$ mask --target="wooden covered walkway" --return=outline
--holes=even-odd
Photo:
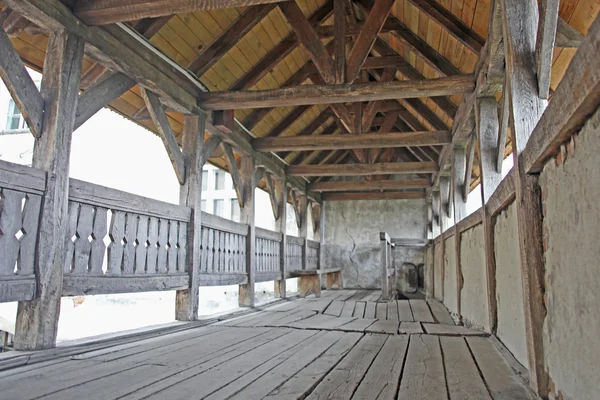
[[[421,300],[377,302],[381,291],[325,291],[321,299],[312,298],[281,302],[255,313],[199,327],[192,322],[187,329],[140,340],[120,341],[100,347],[89,344],[68,355],[0,372],[0,394],[5,399],[201,399],[528,399],[535,398],[492,341],[479,332],[452,325],[452,320],[441,303]]]

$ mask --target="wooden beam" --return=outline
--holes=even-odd
[[[346,70],[346,83],[352,83],[358,77],[361,67],[371,50],[387,17],[395,0],[375,0],[375,2],[349,54]]]
[[[138,20],[144,18],[165,16],[168,15],[189,13],[214,9],[228,8],[249,6],[272,3],[276,3],[285,0],[221,0],[217,1],[211,0],[127,0],[125,5],[122,1],[106,0],[80,0],[75,3],[74,14],[87,25],[103,25],[121,22]]]
[[[223,142],[221,145],[225,155],[225,160],[227,164],[229,172],[232,178],[234,188],[236,192],[238,201],[241,209],[243,208],[245,203],[245,198],[244,183],[242,180],[242,176],[240,173],[238,163],[233,151],[232,147],[228,144]]]
[[[258,138],[253,140],[253,148],[257,151],[269,152],[270,151],[306,151],[325,150],[381,148],[432,145],[451,143],[451,136],[449,131],[425,131],[423,132],[399,132],[332,135],[280,137]]]
[[[153,93],[141,87],[141,94],[145,101],[148,110],[164,144],[180,184],[185,184],[185,166],[182,154],[171,127],[166,114],[158,97]]]
[[[79,97],[74,129],[78,128],[101,109],[130,89],[135,86],[135,82],[125,75],[120,73],[115,73],[96,83],[83,92]]]
[[[392,34],[409,47],[425,61],[429,65],[443,75],[448,76],[461,74],[460,70],[416,34],[411,31],[408,27],[393,15],[389,14],[385,26],[389,29]],[[372,10],[376,0],[359,0],[358,3],[366,10]]]
[[[364,192],[350,192],[330,193],[324,194],[324,201],[341,201],[364,200],[404,200],[425,199],[425,191],[405,191],[403,192],[380,192],[376,193]]]
[[[14,342],[15,350],[37,350],[55,347],[63,282],[63,272],[65,266],[68,218],[69,176],[70,148],[77,104],[83,57],[84,41],[72,34],[63,30],[49,33],[42,83],[41,94],[44,101],[44,122],[41,133],[34,146],[32,167],[44,171],[52,178],[48,178],[41,209],[34,268],[36,273],[36,295],[34,300],[20,302],[17,311]]]
[[[263,4],[247,8],[228,28],[206,48],[190,62],[187,68],[198,76],[202,76],[206,72],[224,55],[234,46],[276,6],[275,4]]]
[[[432,173],[437,171],[437,164],[433,162],[398,162],[394,163],[358,164],[337,164],[315,165],[296,165],[288,166],[288,175],[293,176],[353,176],[376,175],[402,174],[425,173]]]
[[[295,1],[286,1],[288,2],[279,3],[278,6],[292,27],[300,42],[305,47],[318,70],[326,83],[331,84],[335,83],[335,72],[333,66],[333,61],[325,47],[322,43],[318,35]]]
[[[199,106],[206,110],[214,110],[277,107],[322,104],[330,104],[365,101],[428,97],[461,94],[472,92],[475,86],[472,75],[461,75],[451,77],[413,81],[402,81],[382,83],[376,82],[347,85],[305,85],[288,88],[258,91],[218,92],[202,93],[199,97]]]
[[[430,187],[430,179],[405,179],[403,180],[391,180],[369,181],[340,181],[318,182],[311,185],[309,189],[319,192],[357,191],[380,191],[389,190],[412,189],[420,189]]]
[[[334,59],[335,83],[340,84],[345,82],[346,54],[346,39],[345,35],[346,27],[346,0],[334,0]]]
[[[222,142],[221,138],[217,136],[212,136],[207,140],[206,140],[203,145],[201,150],[200,159],[204,165],[219,146]],[[204,134],[202,131],[202,136]]]
[[[538,6],[536,1],[504,0],[504,30],[507,78],[510,96],[510,107],[512,115],[512,125],[515,190],[516,190],[515,202],[517,209],[518,230],[523,290],[526,339],[527,344],[530,384],[541,398],[547,397],[549,388],[549,379],[545,362],[543,330],[546,313],[544,298],[545,276],[543,245],[541,198],[538,177],[528,175],[520,157],[547,104],[545,100],[540,99],[537,85],[535,53],[538,15]]]
[[[482,195],[482,204],[486,204],[489,199],[496,189],[502,179],[502,175],[496,170],[496,163],[499,128],[498,106],[495,98],[491,97],[482,97],[477,100],[477,110],[476,114],[477,128],[477,138],[479,145],[479,161]]]
[[[584,36],[578,31],[561,18],[558,18],[555,46],[557,47],[568,48],[578,48],[581,44],[584,38]]]
[[[540,11],[537,36],[536,51],[538,89],[540,98],[544,99],[548,99],[550,91],[550,79],[557,28],[557,24],[559,8],[559,0],[541,0],[539,7]]]
[[[476,54],[480,53],[485,43],[484,39],[467,26],[458,18],[434,0],[410,0],[408,1],[436,22],[468,49]]]
[[[548,160],[558,152],[561,145],[572,135],[577,132],[595,111],[600,101],[600,68],[596,68],[600,63],[600,19],[597,18],[590,28],[587,35],[580,48],[575,54],[569,66],[555,92],[552,100],[536,126],[523,153],[522,158],[525,170],[529,173],[537,173],[541,171]]]
[[[247,89],[253,86],[258,82],[271,70],[297,47],[299,43],[297,37],[293,31],[274,47],[257,63],[234,83],[229,90],[242,90]],[[328,0],[325,4],[312,14],[309,20],[310,25],[314,28],[329,17],[333,9],[333,2]]]
[[[0,57],[0,75],[11,96],[22,115],[34,137],[39,138],[42,132],[43,114],[43,99],[38,89],[26,70],[25,67],[4,30],[0,27],[0,53],[2,53],[2,57]]]

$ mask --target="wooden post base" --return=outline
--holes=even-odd
[[[274,297],[277,298],[286,298],[286,283],[285,279],[281,279],[283,280],[275,280],[274,283]]]
[[[343,289],[342,271],[336,271],[338,272],[333,272],[327,273],[326,278],[326,289],[331,289],[335,286],[338,289]]]
[[[255,303],[254,292],[254,285],[246,284],[240,284],[239,287],[239,307],[254,307]]]
[[[298,279],[298,283],[299,297],[304,298],[311,291],[317,298],[321,297],[320,275],[316,274],[314,275],[310,275],[300,276]]]

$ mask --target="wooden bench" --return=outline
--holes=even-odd
[[[335,286],[339,289],[343,288],[342,279],[342,267],[337,267],[337,268],[306,270],[295,270],[290,272],[291,276],[299,278],[298,285],[299,297],[305,297],[311,291],[317,298],[321,296],[321,275],[325,274],[327,278],[326,283],[326,289],[330,289]]]

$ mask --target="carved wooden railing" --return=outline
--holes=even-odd
[[[35,292],[34,258],[42,197],[46,184],[46,176],[44,172],[36,169],[0,161],[0,302],[27,300],[34,299]]]
[[[191,215],[191,208],[171,204],[86,182],[70,179],[65,254],[62,295],[110,294],[116,293],[184,289],[188,288],[190,277],[187,264],[191,250],[187,239]],[[36,283],[34,268],[40,213],[46,187],[46,173],[33,168],[0,161],[0,302],[30,300],[36,297]],[[246,248],[249,226],[202,212],[201,220],[199,286],[246,284],[248,280]],[[255,282],[279,280],[290,276],[289,270],[319,269],[319,242],[292,236],[287,236],[285,261],[282,256],[283,234],[256,227],[255,266]]]
[[[316,241],[310,240],[306,240],[306,269],[310,270],[319,269],[319,259],[320,243]]]
[[[396,278],[394,250],[395,246],[386,232],[380,232],[381,258],[381,277],[382,299],[385,300],[391,300],[396,289]]]
[[[256,282],[278,280],[282,279],[281,274],[281,249],[282,233],[274,232],[264,229],[256,228],[255,267]]]
[[[202,212],[202,249],[200,275],[200,283],[204,286],[211,286],[241,284],[247,283],[246,261],[246,243],[248,231],[247,225]]]
[[[294,270],[300,270],[304,269],[303,256],[304,238],[297,237],[287,235],[287,246],[286,257],[287,261],[286,265],[286,269],[293,271]]]
[[[186,250],[187,226],[190,216],[190,208],[170,204],[85,182],[71,179],[69,185],[69,204],[63,291],[64,295],[100,294],[186,288],[188,281],[186,266]]]

